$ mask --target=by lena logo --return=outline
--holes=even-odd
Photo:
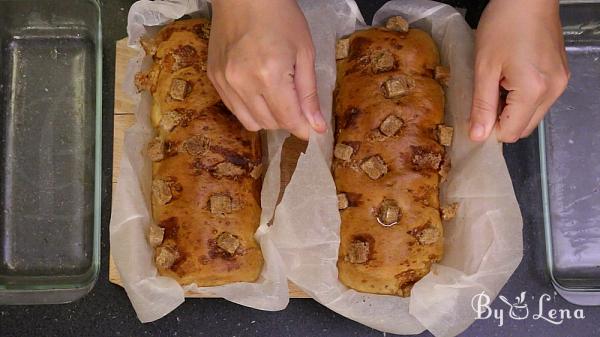
[[[557,309],[544,307],[553,300],[550,295],[545,293],[540,296],[537,302],[537,308],[530,310],[526,301],[527,298],[525,290],[518,296],[516,296],[514,301],[510,301],[504,296],[500,295],[499,299],[507,306],[502,308],[494,308],[490,307],[491,299],[484,291],[472,297],[471,305],[476,315],[476,319],[487,319],[492,318],[498,321],[498,326],[503,327],[506,313],[508,313],[508,318],[515,320],[524,320],[531,317],[534,320],[543,320],[554,325],[560,325],[566,320],[574,319],[579,320],[585,319],[584,309],[580,308],[574,310],[566,309]],[[535,296],[530,297],[535,301]]]

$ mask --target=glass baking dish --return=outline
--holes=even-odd
[[[600,305],[600,131],[600,37],[600,2],[570,1],[561,4],[561,17],[563,24],[566,47],[572,76],[566,91],[551,109],[540,128],[539,136],[547,260],[550,275],[555,288],[567,300],[580,305]]]
[[[95,283],[99,270],[101,168],[101,46],[100,6],[96,0],[0,0],[0,156],[3,160],[0,170],[0,204],[2,208],[0,219],[0,304],[25,304],[62,303],[76,300],[89,292]]]

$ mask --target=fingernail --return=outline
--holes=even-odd
[[[485,128],[483,124],[479,123],[476,123],[472,124],[470,132],[472,138],[479,140],[484,138],[485,136]]]
[[[307,113],[309,114],[305,114],[305,116],[307,119],[312,128],[316,127],[315,126],[315,121],[313,116],[311,115],[313,114]]]
[[[314,129],[321,132],[325,131],[327,127],[326,123],[320,111],[316,111],[318,112],[315,112],[313,116],[312,115],[313,122],[312,124]]]

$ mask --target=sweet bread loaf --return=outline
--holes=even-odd
[[[389,20],[385,28],[373,28],[357,32],[338,42],[336,50],[338,69],[334,105],[336,124],[333,170],[338,196],[341,219],[341,240],[338,263],[339,278],[345,285],[361,292],[409,296],[412,285],[429,272],[431,264],[440,260],[443,253],[443,230],[440,211],[439,186],[441,179],[447,175],[450,163],[445,154],[445,145],[451,145],[452,128],[442,125],[444,117],[444,94],[440,82],[446,82],[450,73],[440,65],[438,51],[432,38],[424,31],[408,28],[408,24],[398,16]]]
[[[160,274],[174,278],[182,285],[194,283],[200,286],[212,286],[241,281],[254,282],[262,271],[263,259],[259,246],[254,238],[260,220],[261,160],[261,142],[258,133],[246,131],[221,101],[206,74],[209,21],[199,19],[177,21],[163,28],[154,38],[141,41],[146,53],[154,58],[150,69],[135,76],[138,89],[149,91],[153,98],[152,122],[157,137],[148,144],[147,155],[153,162],[152,209],[155,225],[149,226],[148,241],[155,248],[155,263]]]

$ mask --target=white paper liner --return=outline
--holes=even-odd
[[[281,148],[287,134],[283,132],[267,132],[269,163],[264,179],[261,200],[262,211],[260,225],[255,236],[261,247],[265,263],[259,279],[254,283],[236,283],[213,287],[181,286],[171,278],[159,276],[153,262],[153,251],[146,239],[147,228],[152,222],[150,196],[152,175],[151,162],[144,154],[145,146],[155,135],[150,123],[151,97],[148,93],[138,94],[133,86],[133,76],[151,62],[150,58],[146,58],[139,45],[139,38],[146,35],[151,36],[157,32],[159,27],[185,15],[208,17],[209,7],[206,0],[183,0],[155,1],[141,0],[132,5],[128,18],[129,45],[140,50],[138,57],[129,63],[123,90],[134,98],[136,105],[136,122],[125,134],[119,179],[114,194],[110,231],[111,251],[124,286],[139,319],[144,323],[157,320],[173,310],[184,301],[184,291],[218,296],[239,304],[263,310],[281,310],[287,306],[289,297],[283,262],[272,241],[270,229],[266,224],[272,219],[280,189],[280,170]]]
[[[360,293],[349,289],[339,282],[336,264],[338,256],[340,219],[337,204],[336,190],[330,169],[333,142],[332,125],[325,135],[312,134],[306,152],[300,156],[296,170],[275,213],[272,238],[286,265],[288,278],[316,300],[339,314],[378,330],[400,334],[417,334],[427,329],[437,336],[454,336],[466,329],[476,319],[471,304],[472,296],[484,291],[492,298],[496,296],[520,262],[522,255],[522,219],[502,153],[502,147],[493,136],[482,145],[468,140],[468,122],[472,96],[473,70],[473,40],[472,31],[461,16],[452,7],[431,1],[421,0],[388,1],[374,16],[374,25],[382,25],[389,16],[401,15],[415,26],[431,33],[439,48],[443,64],[450,66],[452,74],[449,86],[446,90],[446,123],[455,127],[454,143],[449,151],[453,166],[448,181],[442,187],[442,202],[448,204],[457,201],[460,205],[457,218],[445,224],[445,256],[442,262],[432,266],[432,271],[414,286],[410,298]],[[334,56],[335,38],[347,35],[362,26],[350,0],[322,0],[301,2],[310,25],[317,53],[317,73],[320,102],[326,120],[331,120],[332,94],[335,84],[335,61]]]

